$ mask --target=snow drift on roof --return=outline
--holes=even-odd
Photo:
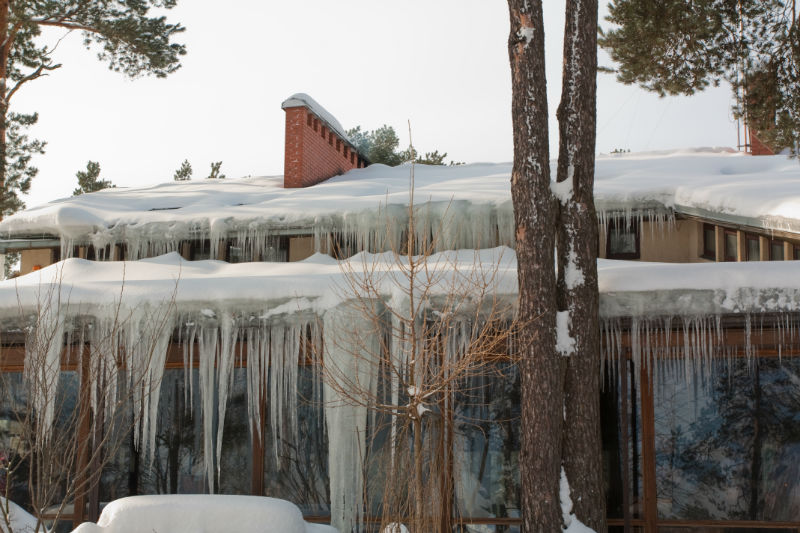
[[[101,308],[121,303],[124,308],[159,305],[174,298],[180,314],[201,314],[210,309],[212,317],[221,310],[257,312],[264,318],[312,312],[319,314],[340,304],[347,295],[341,289],[346,286],[346,272],[351,269],[357,277],[366,264],[382,275],[382,298],[399,306],[403,296],[400,264],[389,253],[377,254],[359,253],[343,264],[326,255],[316,254],[305,260],[291,263],[248,263],[230,264],[219,261],[186,261],[174,252],[157,258],[122,262],[98,262],[72,258],[19,278],[0,282],[0,316],[17,316],[20,309],[35,310],[44,295],[60,290],[61,302],[69,314],[103,314]],[[676,264],[602,260],[597,263],[602,316],[616,316],[793,311],[800,311],[800,261]],[[501,247],[495,249],[450,251],[432,255],[429,262],[432,276],[439,276],[438,289],[443,295],[450,289],[452,277],[476,271],[495,274],[491,285],[497,294],[516,298],[517,288],[516,258],[512,249]]]
[[[386,233],[387,212],[400,223],[409,199],[409,165],[392,168],[376,164],[364,169],[357,169],[304,189],[283,189],[280,177],[172,182],[146,187],[112,189],[58,200],[23,211],[0,222],[0,237],[51,234],[66,240],[98,246],[124,242],[134,249],[139,242],[143,249],[176,250],[180,239],[199,238],[216,239],[231,233],[254,241],[277,229],[298,228],[317,235],[333,230],[354,235],[363,243],[376,233]],[[597,157],[595,195],[600,215],[658,210],[713,217],[750,226],[800,232],[800,164],[784,156],[751,156],[719,150],[704,150]],[[415,200],[435,225],[447,212],[463,235],[450,248],[513,245],[513,214],[510,198],[511,163],[479,163],[454,167],[417,165],[415,173]],[[488,241],[486,235],[500,235],[493,241]]]

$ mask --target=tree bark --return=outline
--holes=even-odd
[[[7,151],[6,128],[6,120],[9,107],[7,97],[8,92],[7,75],[8,65],[11,43],[9,32],[9,11],[10,9],[9,0],[0,0],[0,221],[3,221],[3,211],[8,198],[6,187],[6,161]]]
[[[569,484],[574,513],[581,522],[598,532],[606,530],[600,419],[600,380],[599,303],[597,277],[598,226],[593,197],[596,129],[597,24],[598,10],[597,0],[567,0],[564,39],[564,60],[561,101],[557,113],[559,124],[559,152],[557,176],[560,205],[560,219],[558,224],[559,310],[569,312],[569,332],[575,347],[568,356],[565,386],[564,467]]]
[[[508,0],[510,16],[509,54],[512,74],[512,115],[514,138],[514,162],[511,180],[511,190],[515,216],[519,287],[519,317],[523,325],[520,337],[521,355],[520,363],[522,400],[520,471],[522,490],[521,497],[523,532],[552,532],[561,530],[562,522],[559,495],[559,482],[562,451],[561,441],[563,416],[563,374],[565,365],[555,349],[555,270],[554,266],[556,206],[550,186],[543,20],[541,0]]]

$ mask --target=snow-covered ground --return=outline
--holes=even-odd
[[[325,525],[306,523],[298,507],[287,501],[273,498],[252,496],[190,495],[157,495],[127,497],[112,502],[105,507],[97,523],[83,523],[73,533],[139,533],[152,531],[162,533],[216,533],[220,532],[251,533],[337,533],[336,529]]]
[[[138,188],[119,188],[58,200],[17,213],[0,222],[0,237],[51,234],[68,241],[102,245],[126,242],[135,259],[155,244],[165,251],[174,250],[180,240],[190,238],[215,239],[230,233],[253,240],[263,240],[269,233],[295,231],[319,234],[334,229],[361,239],[386,230],[387,218],[396,218],[402,224],[409,195],[409,166],[390,167],[376,164],[364,169],[356,169],[309,188],[283,189],[281,176],[237,179],[173,182]],[[723,149],[698,149],[678,151],[602,156],[597,158],[595,196],[601,218],[620,212],[662,217],[672,212],[706,216],[757,227],[800,231],[800,164],[784,156],[749,156]],[[479,163],[460,166],[415,166],[415,201],[429,220],[436,222],[449,217],[458,234],[454,247],[479,248],[513,243],[513,215],[510,198],[511,163]]]

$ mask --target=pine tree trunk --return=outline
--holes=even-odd
[[[6,159],[7,151],[6,128],[6,121],[8,110],[8,103],[7,98],[8,90],[7,79],[8,62],[11,45],[9,41],[9,34],[8,30],[9,22],[9,0],[0,0],[0,222],[3,218],[3,212],[7,202],[8,196],[6,189]]]
[[[596,130],[597,0],[568,0],[566,4],[566,19],[564,37],[564,63],[561,100],[557,113],[559,124],[559,153],[557,181],[566,185],[571,182],[571,194],[568,187],[559,187],[560,215],[558,226],[558,258],[559,262],[558,309],[569,313],[569,333],[574,342],[574,348],[567,358],[567,370],[564,388],[566,414],[563,463],[569,484],[574,513],[581,522],[598,532],[606,531],[600,420],[600,365],[597,270],[598,228],[593,196]]]
[[[559,498],[559,479],[562,450],[563,384],[564,364],[555,350],[555,279],[554,259],[556,207],[550,187],[543,21],[541,0],[508,0],[510,15],[509,53],[512,73],[512,114],[514,138],[514,163],[511,181],[512,198],[515,215],[519,286],[519,317],[523,323],[520,342],[522,352],[520,361],[522,401],[520,472],[522,489],[521,499],[523,532],[552,532],[561,530],[562,522]]]

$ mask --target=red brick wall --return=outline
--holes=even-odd
[[[352,169],[365,167],[364,161],[356,153],[352,152],[351,146],[332,131],[305,106],[286,108],[286,125],[284,183],[284,188],[294,188],[310,186]]]
[[[775,153],[771,148],[759,140],[756,133],[751,129],[749,131],[750,143],[751,155],[774,155]]]

